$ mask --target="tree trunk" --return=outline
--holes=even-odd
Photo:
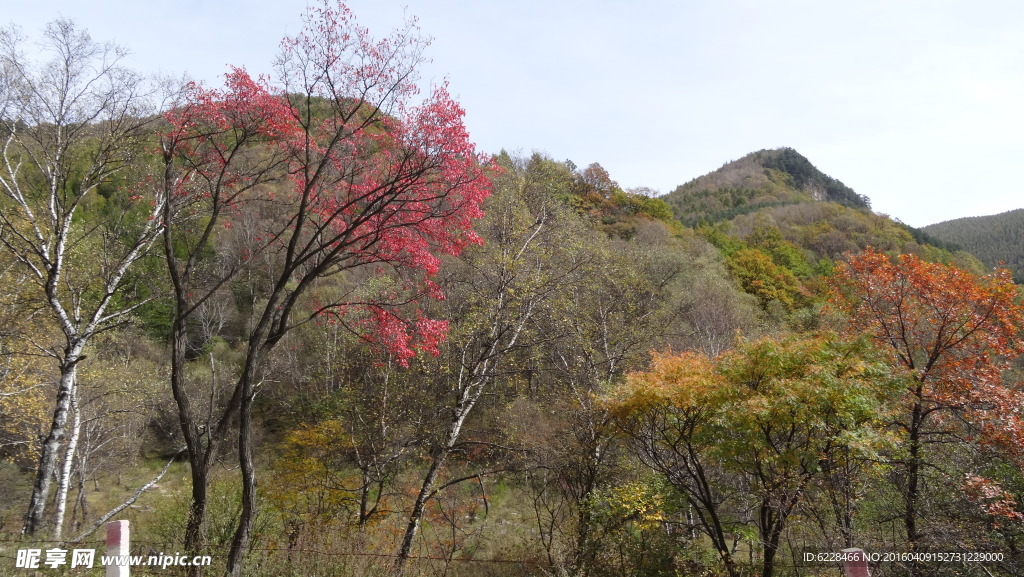
[[[72,519],[72,530],[78,531],[81,527],[89,513],[85,489],[85,468],[84,464],[80,464],[78,475],[78,480],[76,506],[73,510]],[[77,508],[78,517],[74,516]]]
[[[77,391],[73,390],[71,397],[71,410],[73,421],[71,434],[65,454],[63,466],[59,480],[58,491],[56,498],[56,509],[53,536],[56,541],[61,539],[66,511],[67,497],[70,487],[72,474],[81,428],[81,414]]]
[[[219,443],[217,431],[209,431],[210,422],[205,431],[201,432],[194,416],[191,401],[184,383],[186,340],[184,319],[176,318],[173,328],[171,359],[171,383],[172,393],[178,408],[179,424],[185,441],[188,454],[192,484],[192,495],[184,537],[184,550],[192,555],[202,555],[206,545],[205,518],[208,495],[209,471]],[[202,576],[202,566],[191,566],[188,573],[192,577]],[[184,303],[179,302],[178,310],[184,310]]]
[[[774,560],[778,550],[778,545],[785,519],[784,512],[775,510],[767,500],[761,503],[759,519],[760,531],[762,542],[762,565],[760,577],[772,577],[774,570]]]
[[[458,441],[462,426],[482,392],[482,383],[478,382],[464,389],[456,406],[454,415],[446,435],[444,443],[437,451],[425,476],[411,513],[399,552],[396,567],[399,574],[403,573],[407,561],[410,557],[412,549],[422,518],[426,503],[435,492],[435,486],[437,475],[451,451]],[[476,391],[471,396],[470,391]]]
[[[592,508],[592,498],[598,482],[599,469],[601,465],[603,451],[598,433],[592,428],[588,431],[587,448],[587,459],[584,469],[585,475],[581,481],[582,489],[576,497],[576,507],[579,513],[575,549],[572,556],[572,561],[574,573],[584,577],[588,577],[596,561],[597,551],[593,542],[594,524]]]
[[[251,421],[251,408],[253,397],[251,376],[247,380],[240,410],[239,459],[243,485],[242,498],[242,507],[239,522],[232,543],[228,559],[227,574],[231,577],[240,577],[243,562],[249,543],[255,511],[255,502],[256,480],[252,454]]]
[[[920,436],[923,418],[923,408],[921,399],[923,392],[923,385],[919,383],[915,392],[915,399],[909,431],[909,455],[907,465],[907,487],[905,497],[906,506],[904,520],[910,554],[917,553],[920,547],[920,534],[917,526],[920,473],[922,461]],[[909,577],[919,577],[922,573],[922,568],[915,555],[910,555]]]
[[[408,521],[407,526],[399,552],[397,563],[397,573],[401,575],[410,556],[416,535],[418,531],[426,504],[433,490],[437,475],[448,454],[447,450],[442,450],[432,461],[429,469],[425,476]]]
[[[78,345],[71,349],[61,364],[61,376],[57,396],[57,401],[49,432],[42,445],[29,507],[24,522],[22,534],[29,537],[35,536],[38,530],[43,526],[46,506],[49,497],[51,482],[57,467],[57,460],[60,449],[66,435],[67,420],[76,385],[76,367],[82,347]]]

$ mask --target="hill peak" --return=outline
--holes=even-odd
[[[860,210],[870,210],[870,202],[866,196],[858,194],[838,180],[821,172],[805,157],[791,147],[757,151],[725,164],[721,168],[685,183],[666,195],[665,199],[684,223],[692,225],[702,221],[712,222],[725,220],[763,208],[816,200],[835,203]]]

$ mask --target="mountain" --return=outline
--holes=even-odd
[[[887,253],[909,253],[934,262],[953,262],[973,272],[984,272],[985,267],[978,259],[919,230],[886,216],[871,212],[869,199],[819,170],[806,158],[790,147],[754,152],[684,184],[662,198],[680,222],[695,229],[722,252],[732,273],[744,290],[757,296],[766,310],[779,307],[791,311],[806,305],[818,278],[829,273],[837,262],[870,246]]]
[[[838,180],[823,173],[811,164],[809,160],[790,147],[771,150],[760,150],[728,163],[715,171],[685,183],[663,197],[683,223],[690,226],[727,220],[765,208],[789,205],[812,201],[831,202],[857,210],[870,211],[870,202],[866,196],[858,194]]]
[[[988,267],[1002,266],[1012,271],[1018,283],[1024,281],[1024,209],[1018,209],[995,215],[955,219],[922,227],[924,232],[943,241],[957,245],[976,256]]]

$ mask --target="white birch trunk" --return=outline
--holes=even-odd
[[[61,540],[66,511],[67,497],[71,482],[73,467],[76,456],[81,427],[81,412],[76,389],[71,392],[71,417],[73,423],[58,484],[58,491],[56,497],[56,509],[53,535],[55,540]]]

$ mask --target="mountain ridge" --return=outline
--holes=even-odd
[[[973,254],[988,267],[1000,267],[1007,268],[1013,272],[1016,283],[1024,282],[1024,208],[991,215],[964,217],[928,225],[920,229],[928,234],[945,242],[955,244]]]

